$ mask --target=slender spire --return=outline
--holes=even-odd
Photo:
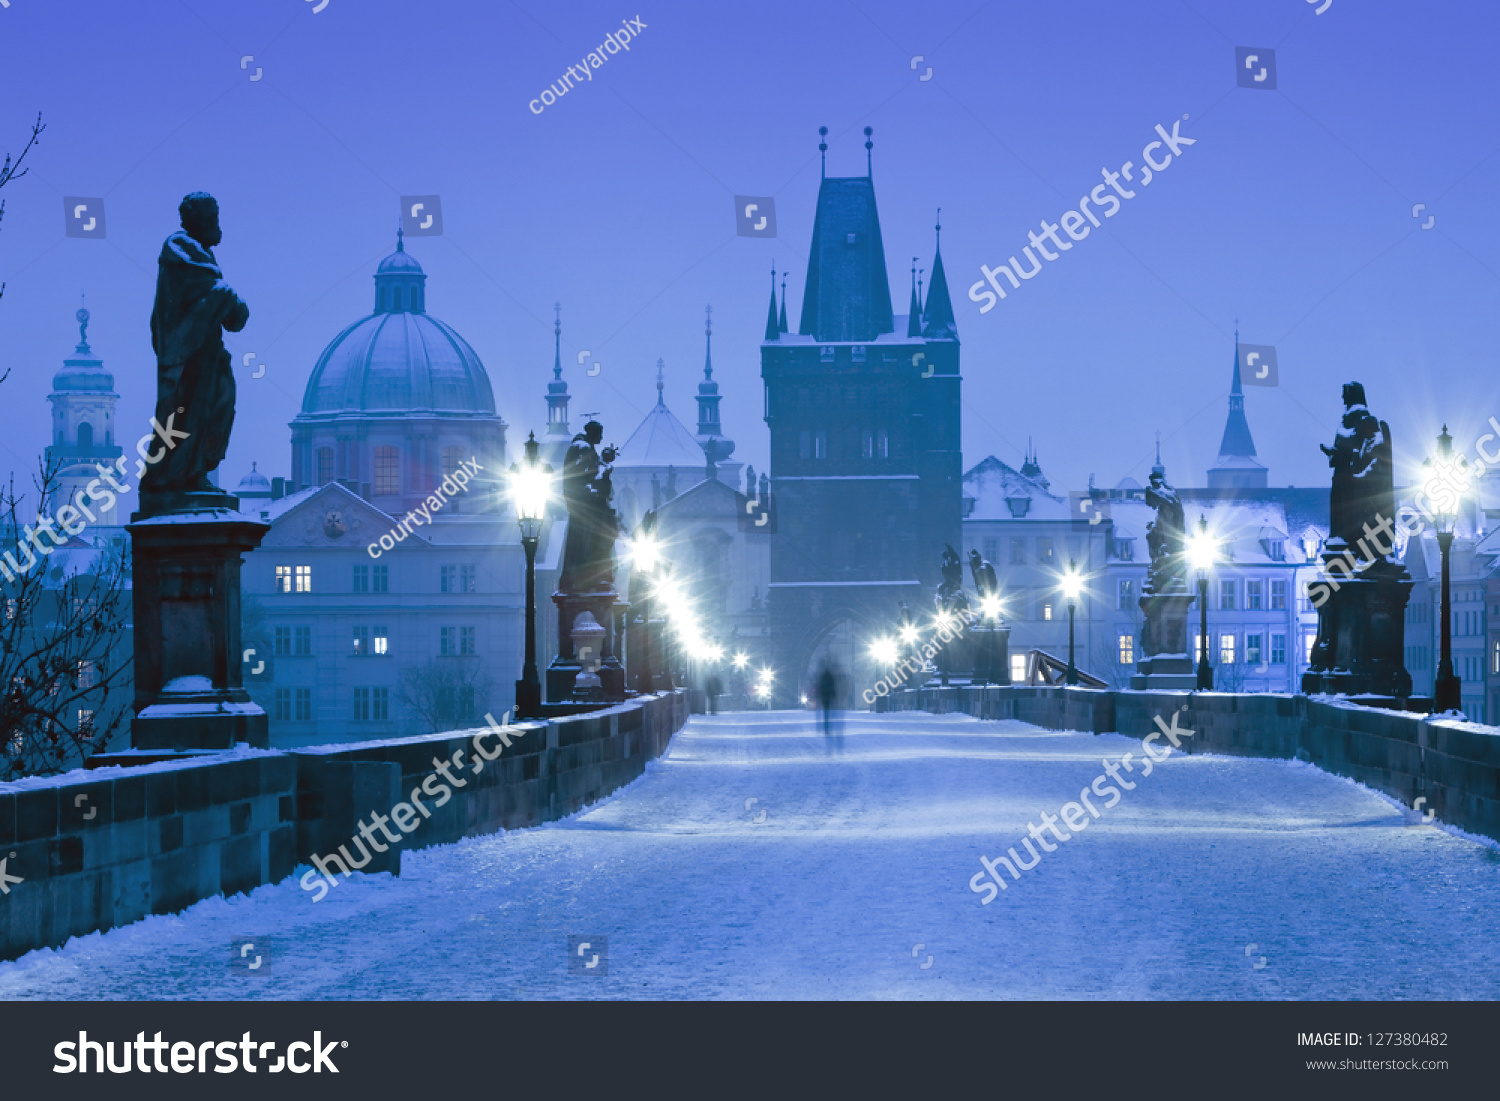
[[[1151,469],[1152,475],[1158,475],[1165,479],[1165,469],[1160,456],[1160,432],[1158,429],[1155,434],[1156,438],[1155,461]]]
[[[828,147],[826,141],[826,137],[828,129],[825,125],[819,128],[820,140],[820,175],[826,178],[826,151]]]
[[[554,306],[555,314],[555,348],[554,379],[561,379],[562,369],[560,359],[560,334],[561,330],[560,319],[560,302],[556,302]]]
[[[659,357],[656,364],[657,368],[656,388],[658,392],[657,406],[664,407],[664,400],[663,396],[664,386],[664,360]]]
[[[773,265],[771,272],[771,282],[770,303],[768,309],[768,315],[764,337],[764,341],[774,341],[779,340],[780,328],[777,315],[776,290],[776,273]]]
[[[923,308],[922,303],[922,295],[923,279],[922,277],[925,273],[925,269],[918,268],[918,311],[920,315]]]
[[[956,339],[956,322],[953,311],[940,251],[940,208],[938,208],[938,221],[935,227],[937,242],[935,247],[934,272],[924,308],[923,336],[932,339]]]
[[[778,320],[778,326],[779,332],[784,333],[788,331],[788,327],[785,302],[786,296],[786,273],[784,270],[782,274],[781,287],[782,294],[780,312]]]
[[[549,437],[559,437],[564,441],[570,436],[568,407],[570,402],[568,385],[562,378],[562,369],[560,357],[561,307],[559,302],[554,304],[555,317],[554,328],[555,346],[554,369],[554,380],[547,386],[548,422],[547,433]]]
[[[398,221],[398,237],[397,252],[404,252],[404,231],[402,226]]]
[[[908,337],[917,337],[921,335],[921,306],[917,286],[917,263],[918,257],[913,256],[912,260],[911,275],[911,299],[909,308]]]
[[[711,345],[711,322],[712,306],[708,304],[705,308],[706,317],[705,328],[706,345],[704,374],[706,380],[712,380]]]
[[[873,143],[871,139],[873,131],[871,126],[864,127],[864,134],[866,137],[865,147],[867,152],[867,178],[872,178],[873,174],[872,167],[872,153]]]

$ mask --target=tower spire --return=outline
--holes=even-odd
[[[771,271],[771,282],[770,303],[768,309],[768,315],[764,337],[765,341],[777,341],[781,330],[778,320],[776,306],[776,272],[773,264]]]
[[[402,225],[398,221],[398,237],[397,252],[404,252],[404,230]]]
[[[779,332],[784,333],[788,331],[788,327],[785,302],[786,294],[786,273],[784,270],[782,274],[781,287],[782,294],[780,312],[778,320],[778,328]]]
[[[912,260],[911,275],[911,297],[909,309],[908,337],[917,337],[921,335],[921,305],[918,293],[917,272],[917,265],[918,257],[914,256]]]
[[[561,379],[560,344],[560,334],[561,330],[560,319],[560,302],[554,303],[555,318],[554,332],[555,336],[555,348],[554,379]]]
[[[560,357],[561,307],[558,301],[554,306],[555,315],[554,330],[555,347],[554,368],[554,380],[548,384],[546,399],[548,407],[548,421],[547,436],[558,439],[564,445],[570,437],[568,405],[570,401],[568,385],[562,378],[562,369]]]
[[[658,393],[657,406],[664,406],[664,400],[663,396],[664,386],[664,359],[659,357],[656,364],[657,369],[656,386]]]
[[[867,178],[873,178],[872,161],[872,152],[873,144],[872,139],[873,128],[867,125],[864,129],[864,134],[866,138],[865,146],[867,153]]]
[[[956,339],[956,323],[948,290],[940,248],[940,237],[941,229],[940,218],[941,208],[939,208],[935,228],[936,239],[933,275],[924,307],[922,336],[932,339]]]
[[[828,130],[827,126],[821,126],[819,130],[820,138],[819,151],[820,149],[820,175],[826,179],[826,152],[827,148],[826,137]]]
[[[705,325],[706,346],[704,375],[706,380],[712,380],[711,345],[711,321],[712,309],[711,304],[705,307],[706,320]]]

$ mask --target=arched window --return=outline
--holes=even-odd
[[[85,421],[78,426],[77,435],[77,443],[79,448],[83,449],[92,448],[93,444],[93,429],[91,424]]]
[[[325,485],[334,480],[334,449],[327,447],[317,448],[316,456],[317,464],[317,485]]]
[[[399,449],[391,446],[383,446],[374,448],[374,481],[372,495],[395,495],[399,493]]]
[[[392,312],[402,312],[402,289],[398,286],[392,288],[392,299],[393,303]]]

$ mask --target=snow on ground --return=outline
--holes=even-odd
[[[70,999],[231,998],[357,999],[626,998],[1086,998],[1500,999],[1500,850],[1431,826],[1411,826],[1394,801],[1299,762],[1175,754],[1084,832],[1063,843],[986,907],[968,885],[980,859],[1019,845],[1027,820],[1057,810],[1100,774],[1102,757],[1140,751],[1140,742],[951,716],[849,714],[841,749],[827,744],[806,713],[745,713],[696,718],[637,782],[568,821],[405,854],[403,876],[355,876],[315,905],[294,879],[28,955],[0,967],[0,997]],[[568,972],[568,936],[607,944],[607,975]],[[257,974],[228,967],[235,937],[269,946],[270,967]]]

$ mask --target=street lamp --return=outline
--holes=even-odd
[[[1082,588],[1082,580],[1076,571],[1076,562],[1070,558],[1069,567],[1062,579],[1061,589],[1067,601],[1069,613],[1068,664],[1065,683],[1070,686],[1077,686],[1079,682],[1075,659],[1075,636],[1076,602]]]
[[[1197,573],[1200,614],[1200,654],[1197,672],[1196,689],[1205,691],[1213,689],[1213,672],[1209,660],[1209,641],[1207,627],[1208,576],[1215,560],[1216,544],[1208,529],[1206,518],[1201,512],[1198,530],[1188,541],[1188,556]]]
[[[869,647],[869,654],[883,670],[895,666],[899,654],[899,649],[895,640],[887,636],[883,636],[874,640]]]
[[[524,461],[510,467],[510,487],[515,506],[527,563],[525,600],[526,610],[523,673],[515,688],[517,718],[539,718],[542,694],[536,659],[536,620],[535,559],[551,485],[552,467],[539,461],[539,446],[532,432],[524,446]]]
[[[1440,658],[1434,689],[1434,709],[1439,712],[1461,709],[1461,679],[1454,674],[1451,650],[1452,615],[1450,593],[1450,565],[1458,508],[1458,497],[1451,493],[1435,494],[1428,492],[1434,508],[1436,536],[1441,551],[1440,640]],[[1445,425],[1439,438],[1439,467],[1450,468],[1452,439]]]

